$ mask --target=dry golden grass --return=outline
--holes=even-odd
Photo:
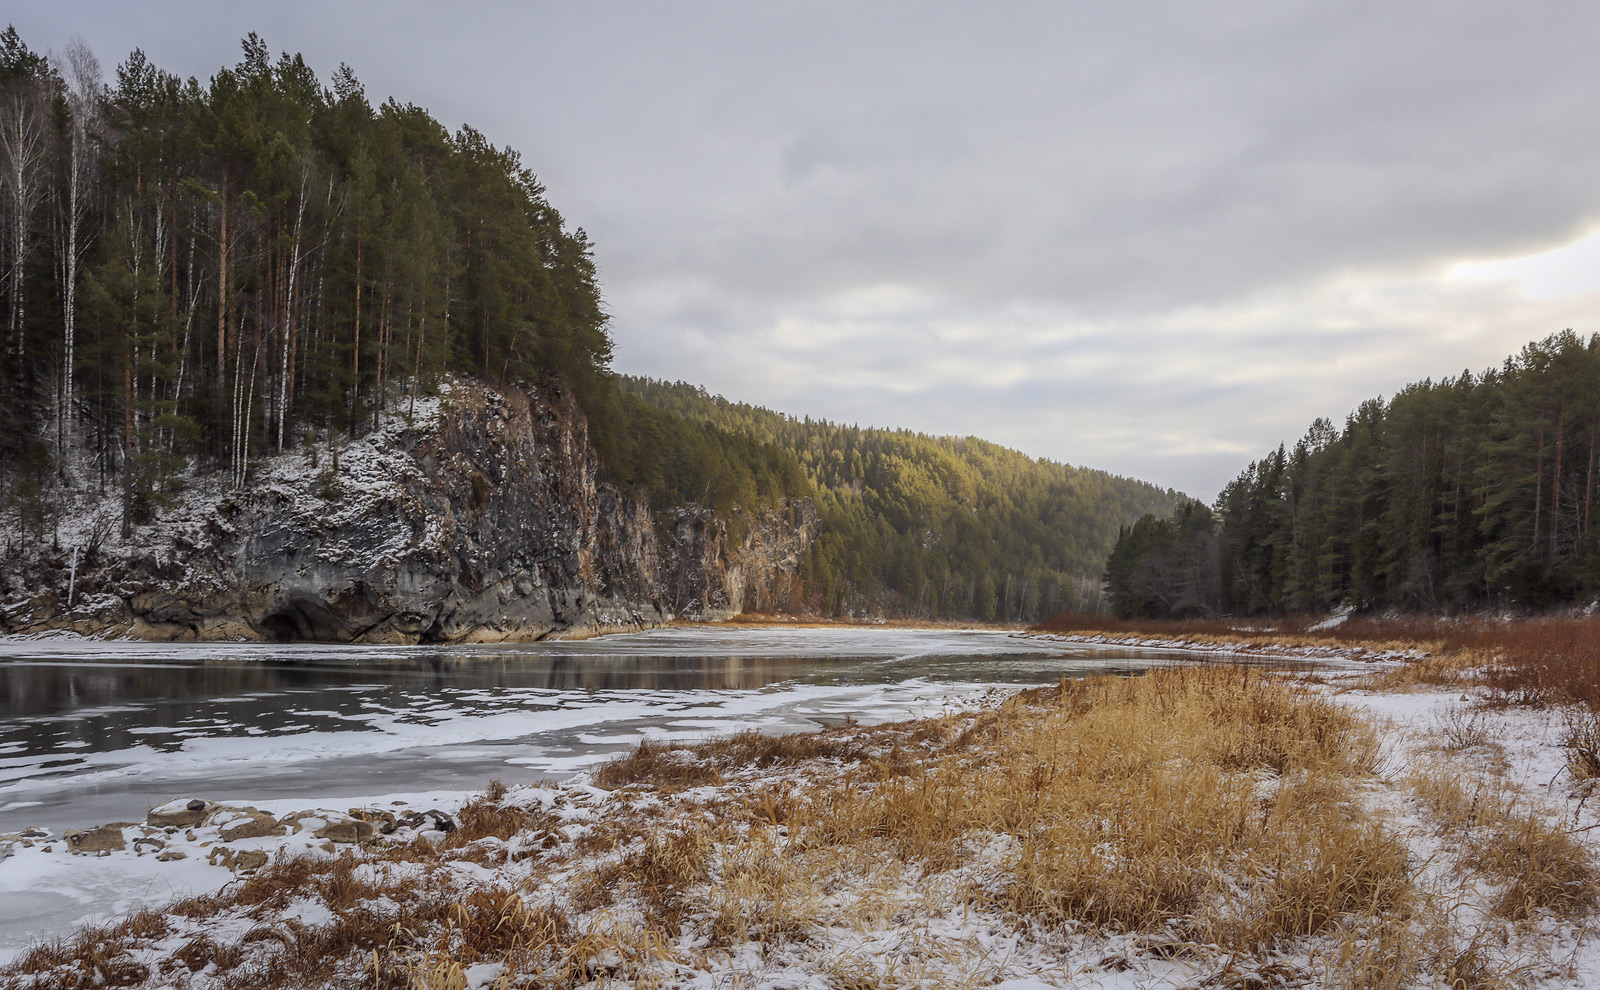
[[[14,974],[0,968],[0,978],[48,973],[52,990],[83,990],[107,986],[138,986],[151,975],[149,967],[131,956],[126,950],[127,944],[154,941],[167,937],[169,930],[168,922],[160,913],[141,909],[112,927],[84,929],[72,938],[43,945],[26,954],[10,968]],[[12,983],[0,983],[9,988]]]
[[[1105,678],[1063,684],[1050,707],[1030,712],[1019,703],[978,721],[966,734],[968,739],[1000,726],[988,743],[867,791],[841,787],[818,797],[796,832],[807,845],[877,840],[903,860],[937,872],[954,867],[974,835],[1014,839],[1017,851],[1002,900],[1018,915],[1049,923],[1075,921],[1128,930],[1153,930],[1177,918],[1204,940],[1252,951],[1277,939],[1319,932],[1333,919],[1354,910],[1403,910],[1408,880],[1404,850],[1353,808],[1346,782],[1369,773],[1377,755],[1376,736],[1345,708],[1283,681],[1240,670],[1177,669],[1138,678]]]
[[[1577,704],[1600,711],[1600,615],[1554,615],[1507,620],[1484,617],[1402,616],[1353,616],[1334,626],[1316,629],[1317,617],[1291,616],[1196,620],[1122,620],[1090,614],[1063,614],[1032,627],[1032,631],[1135,639],[1153,637],[1194,644],[1235,644],[1264,650],[1331,647],[1422,654],[1421,658],[1374,673],[1358,686],[1383,691],[1422,686],[1484,685],[1498,703],[1521,705]]]
[[[549,973],[548,986],[568,986],[587,960],[574,955],[572,944],[553,948],[569,931],[563,914],[547,906],[527,908],[513,891],[488,886],[454,897],[446,870],[439,870],[438,851],[425,843],[357,858],[349,855],[327,860],[297,858],[280,861],[217,894],[178,901],[168,914],[197,921],[199,929],[153,973],[128,950],[172,935],[172,923],[160,914],[145,911],[110,929],[86,929],[73,940],[43,945],[0,972],[0,985],[59,988],[132,987],[186,980],[210,968],[219,972],[218,985],[229,990],[283,990],[287,988],[363,986],[387,990],[449,985],[448,969],[426,969],[420,962],[447,952],[459,967],[486,959],[515,959],[528,972]],[[333,923],[317,927],[275,920],[274,912],[301,898],[324,904],[334,915]],[[226,913],[259,920],[238,942],[224,942],[205,933],[206,922]],[[363,875],[363,865],[393,864],[407,868],[383,882]]]
[[[1545,912],[1568,918],[1589,912],[1600,899],[1600,876],[1587,849],[1555,823],[1552,816],[1532,806],[1497,780],[1465,773],[1453,766],[1431,766],[1413,774],[1409,782],[1443,840],[1458,853],[1460,868],[1476,872],[1501,886],[1491,909],[1494,914],[1514,921],[1531,919]]]
[[[1377,692],[1398,692],[1442,687],[1465,688],[1483,685],[1485,681],[1482,659],[1475,655],[1450,653],[1428,655],[1401,663],[1382,667],[1353,681],[1348,687]]]
[[[657,743],[647,740],[640,743],[632,753],[600,768],[594,775],[594,782],[600,787],[615,788],[631,785],[644,785],[661,789],[672,789],[720,784],[723,778],[714,765],[699,758],[688,745]]]
[[[1493,836],[1475,847],[1465,864],[1506,882],[1506,886],[1493,905],[1494,913],[1513,920],[1526,920],[1547,910],[1563,917],[1588,912],[1596,902],[1597,888],[1595,871],[1587,852],[1571,836],[1551,825],[1547,817],[1535,811],[1527,811],[1508,820]]]
[[[722,783],[725,772],[750,768],[766,769],[821,759],[859,760],[865,752],[850,733],[836,731],[775,735],[749,731],[697,744],[642,741],[631,754],[602,766],[594,775],[595,784],[608,789],[641,784],[660,789],[673,789]]]
[[[455,816],[456,827],[445,835],[441,848],[448,850],[465,848],[485,838],[507,840],[518,834],[531,834],[543,838],[558,824],[557,820],[545,811],[503,804],[507,789],[504,784],[493,780],[484,794],[462,806]]]
[[[776,945],[807,941],[825,921],[867,933],[912,915],[984,904],[1001,908],[1021,924],[1086,923],[1110,930],[1168,932],[1178,924],[1192,940],[1254,953],[1298,936],[1319,934],[1347,917],[1405,916],[1411,901],[1405,850],[1351,798],[1350,783],[1368,776],[1377,758],[1376,736],[1348,710],[1302,688],[1249,670],[1168,670],[1140,679],[1105,678],[1022,695],[995,711],[912,734],[921,738],[857,752],[843,775],[797,794],[761,787],[740,803],[748,818],[650,840],[638,851],[584,877],[585,906],[594,910],[628,898],[646,905],[647,927],[675,932],[692,907],[702,918],[710,950],[752,941]],[[885,976],[842,963],[836,975],[867,985]],[[654,750],[628,761],[627,781],[655,761]],[[905,904],[906,877],[923,878],[919,902]],[[705,758],[740,747],[715,742],[695,752]],[[971,861],[997,853],[992,870],[972,874]],[[815,754],[837,755],[830,742]]]
[[[1585,781],[1600,778],[1600,714],[1589,708],[1573,708],[1564,713],[1564,726],[1563,745],[1568,751],[1568,768],[1574,780]]]

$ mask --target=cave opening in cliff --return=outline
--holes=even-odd
[[[344,634],[346,627],[319,599],[297,596],[284,601],[273,611],[261,619],[259,624],[262,632],[279,642],[336,642],[349,640],[348,634]]]

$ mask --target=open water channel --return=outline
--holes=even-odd
[[[784,733],[850,722],[871,723],[934,714],[984,693],[1093,673],[1130,673],[1196,658],[1094,646],[1075,646],[990,631],[865,628],[675,628],[582,641],[492,646],[424,647],[228,644],[167,645],[75,640],[0,640],[0,833],[39,825],[53,833],[114,821],[142,821],[149,808],[183,795],[275,811],[375,801],[445,805],[497,778],[509,784],[565,777],[624,752],[644,737],[702,738],[744,729]],[[0,957],[71,924],[208,883],[205,877],[144,876],[107,862],[59,856],[0,859]]]

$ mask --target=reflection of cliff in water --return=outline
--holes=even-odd
[[[249,693],[274,693],[388,684],[403,687],[439,686],[465,690],[505,688],[548,690],[693,690],[754,689],[816,671],[816,659],[757,657],[579,657],[509,658],[457,653],[419,653],[415,659],[354,664],[288,660],[272,661],[202,660],[181,664],[159,662],[0,664],[0,717],[37,716],[98,705],[202,699]]]
[[[579,656],[507,660],[500,653],[474,654],[458,651],[429,657],[430,667],[441,676],[447,673],[458,686],[532,688],[554,690],[750,690],[816,673],[820,662],[814,658],[720,656],[686,657],[617,656],[607,657]]]
[[[440,718],[441,708],[472,713],[475,694],[483,693],[483,709],[523,708],[533,714],[547,707],[540,695],[576,692],[750,690],[803,677],[814,681],[822,664],[814,659],[761,657],[518,656],[456,652],[418,652],[415,657],[358,663],[296,660],[252,661],[205,659],[185,663],[0,663],[0,752],[24,756],[54,751],[109,751],[141,745],[173,750],[195,735],[238,734],[248,725],[250,734],[264,737],[306,731],[363,731],[362,719],[384,712],[402,713],[406,720],[427,724]]]
[[[571,774],[620,753],[646,733],[698,738],[748,728],[783,733],[851,720],[869,723],[936,713],[953,697],[967,697],[994,685],[1054,684],[1060,677],[1134,673],[1169,663],[1204,663],[1191,654],[1137,653],[963,630],[672,630],[603,639],[510,646],[366,647],[264,647],[253,644],[153,644],[0,640],[0,829],[43,823],[56,828],[139,818],[153,805],[184,795],[257,801],[438,794],[475,788],[493,777],[515,784]]]

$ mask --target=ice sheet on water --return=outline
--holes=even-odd
[[[432,781],[457,772],[477,784],[505,766],[558,774],[608,756],[647,729],[699,737],[753,726],[781,732],[849,718],[866,722],[936,711],[950,699],[989,687],[989,673],[1015,681],[1051,681],[1074,666],[1094,666],[1084,650],[1064,659],[1062,647],[990,632],[942,630],[780,629],[672,629],[572,643],[412,649],[302,645],[49,643],[0,642],[0,678],[26,664],[35,680],[69,674],[74,697],[87,689],[82,674],[111,681],[110,696],[45,711],[0,711],[0,829],[11,825],[6,811],[20,803],[62,805],[61,826],[78,826],[93,814],[66,815],[67,789],[142,798],[117,811],[103,801],[97,807],[107,817],[129,818],[197,782],[255,782],[271,795],[296,789],[309,769],[358,793],[370,790],[366,775],[402,776],[416,766]]]
[[[1060,675],[1100,669],[1112,651],[1021,639],[999,633],[947,630],[780,629],[672,629],[577,642],[481,647],[417,648],[239,644],[134,644],[84,640],[0,641],[0,675],[27,679],[39,694],[10,693],[12,708],[0,707],[0,831],[41,823],[55,832],[107,822],[142,820],[150,808],[182,795],[257,807],[275,814],[312,807],[347,808],[404,800],[416,806],[449,806],[497,776],[511,783],[565,777],[618,754],[645,738],[698,739],[750,728],[779,733],[847,721],[870,723],[935,713],[1000,684],[1053,683]],[[43,925],[58,933],[77,921],[225,883],[231,873],[204,863],[32,856],[26,868],[15,857],[0,868],[0,915],[31,917],[26,930],[0,930],[0,944],[18,948]],[[109,697],[96,698],[91,686],[103,682]]]

